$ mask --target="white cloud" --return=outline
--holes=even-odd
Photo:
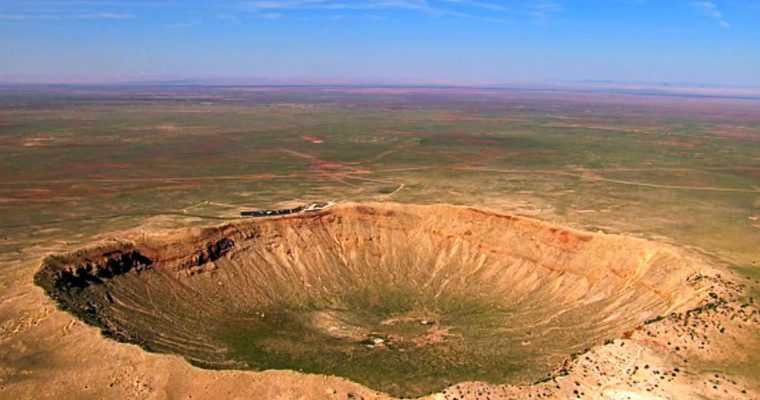
[[[538,18],[545,19],[552,14],[558,13],[564,10],[563,6],[551,0],[535,0],[528,3],[526,7],[526,13],[530,15]]]
[[[163,27],[169,29],[180,29],[187,28],[199,25],[202,22],[199,20],[195,20],[193,21],[188,21],[165,24],[164,23]]]
[[[489,2],[470,0],[441,0],[447,3],[452,3],[470,6],[491,10],[498,11],[508,11],[508,8],[502,5],[497,4]]]
[[[254,12],[271,11],[282,12],[303,10],[310,11],[367,11],[372,12],[395,11],[405,11],[421,13],[436,17],[448,17],[495,23],[507,22],[500,16],[510,10],[508,8],[494,2],[478,0],[369,0],[359,1],[337,0],[249,0],[247,1],[240,1],[230,6],[241,10]],[[497,12],[501,15],[492,15]]]
[[[83,19],[127,19],[134,18],[134,15],[125,13],[101,12],[97,13],[78,14],[73,17]]]
[[[726,28],[730,27],[730,25],[725,19],[722,13],[716,4],[712,2],[708,1],[698,1],[693,3],[696,7],[700,9],[703,13],[714,19],[720,26]]]
[[[96,13],[64,14],[42,13],[32,13],[0,14],[0,20],[11,21],[51,20],[82,19],[110,19],[114,20],[119,19],[127,19],[134,18],[135,15],[123,13],[100,12]]]
[[[406,11],[422,13],[436,17],[449,17],[465,19],[490,20],[491,17],[486,18],[440,6],[427,0],[376,0],[354,1],[332,0],[250,0],[237,3],[231,6],[240,10],[254,12],[264,12],[269,11],[283,13],[289,11],[297,11],[301,10],[314,11]],[[450,1],[440,0],[435,3],[460,3],[471,8],[475,6],[468,0]]]
[[[0,0],[4,6],[4,14],[0,13],[0,20],[55,19],[92,19],[96,18],[111,19],[132,18],[145,8],[168,8],[190,12],[211,12],[216,15],[248,13],[254,17],[275,19],[285,17],[298,11],[323,12],[325,18],[338,14],[346,18],[350,17],[349,12],[358,12],[362,15],[376,15],[394,11],[402,11],[422,14],[436,18],[450,18],[495,23],[504,23],[509,16],[529,15],[544,18],[563,9],[553,0],[530,0],[512,3],[493,0],[231,0],[183,2],[178,0]]]

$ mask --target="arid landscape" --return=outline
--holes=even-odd
[[[448,399],[759,399],[760,395],[760,98],[757,93],[572,87],[260,86],[137,85],[1,86],[0,96],[0,398],[357,399],[404,398]],[[242,211],[281,209],[330,200],[329,208],[278,216],[241,218]]]

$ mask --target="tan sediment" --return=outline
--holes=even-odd
[[[410,285],[438,296],[448,293],[461,293],[518,309],[517,325],[503,329],[506,336],[530,327],[533,337],[514,337],[530,346],[546,346],[538,362],[549,373],[549,382],[578,372],[577,361],[569,353],[603,354],[612,350],[602,345],[605,339],[621,338],[628,341],[645,331],[645,326],[669,323],[667,319],[651,324],[658,316],[678,316],[704,306],[715,292],[714,270],[701,259],[665,244],[617,235],[582,232],[533,220],[464,207],[381,204],[342,204],[323,211],[292,216],[241,221],[207,228],[158,232],[147,235],[128,235],[48,260],[36,279],[62,306],[121,341],[135,343],[151,351],[179,354],[196,364],[222,368],[244,368],[228,358],[203,328],[204,321],[238,311],[282,304],[321,301],[339,307],[348,289]],[[335,336],[356,340],[366,333],[332,315],[314,314],[313,322],[318,330],[334,330]],[[477,391],[509,396],[549,391],[549,383],[531,386],[514,386],[469,384]],[[445,327],[436,327],[434,342],[449,334]],[[610,396],[625,390],[605,387]],[[606,354],[605,362],[622,355]]]

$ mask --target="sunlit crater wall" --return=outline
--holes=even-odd
[[[315,213],[239,222],[210,228],[160,233],[141,241],[119,240],[48,260],[36,279],[63,306],[117,339],[138,344],[151,351],[181,354],[192,362],[205,367],[265,369],[290,364],[260,363],[239,357],[219,335],[245,322],[264,347],[274,338],[261,336],[258,327],[266,325],[266,315],[286,315],[309,335],[345,340],[351,347],[382,325],[381,321],[396,317],[433,318],[446,333],[431,349],[446,348],[463,358],[499,358],[491,364],[481,363],[457,376],[446,376],[443,380],[474,379],[529,382],[541,378],[569,355],[622,334],[649,319],[691,306],[697,290],[686,282],[703,264],[669,246],[624,236],[584,233],[536,221],[463,207],[372,204],[360,205],[346,204]],[[372,385],[362,374],[310,363],[307,372],[339,374]],[[325,343],[325,354],[335,350],[355,351],[328,341],[310,342],[311,348],[287,354],[293,360]],[[378,389],[395,388],[392,377]],[[385,357],[389,349],[366,356]],[[436,357],[436,351],[427,349],[424,357]],[[297,348],[296,341],[279,346]],[[481,315],[475,320],[466,313]],[[398,363],[420,361],[412,358]]]

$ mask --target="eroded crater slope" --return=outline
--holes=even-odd
[[[695,304],[697,289],[686,280],[703,266],[698,261],[669,246],[630,237],[580,232],[531,220],[462,207],[377,204],[343,204],[313,213],[243,221],[207,228],[124,236],[70,254],[48,258],[35,279],[61,306],[117,340],[137,344],[150,351],[179,354],[194,364],[207,368],[284,369],[341,376],[394,395],[413,396],[441,389],[453,383],[473,380],[497,383],[530,383],[545,377],[570,354],[578,353],[656,317],[685,310]]]

